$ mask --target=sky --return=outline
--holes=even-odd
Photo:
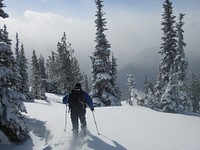
[[[25,52],[30,60],[32,53],[35,49],[37,56],[42,55],[46,58],[51,55],[51,51],[56,51],[56,45],[61,39],[63,32],[66,32],[67,39],[72,45],[72,47],[75,51],[74,55],[76,56],[83,71],[90,72],[91,61],[89,59],[95,49],[95,34],[96,30],[94,21],[96,12],[96,6],[94,0],[4,0],[3,3],[7,6],[3,10],[10,15],[8,19],[0,19],[0,26],[7,25],[8,30],[14,48],[15,42],[15,36],[18,32],[20,41],[24,44]],[[164,0],[104,0],[103,12],[105,12],[104,18],[105,16],[108,30],[105,32],[107,39],[111,45],[111,50],[117,59],[119,69],[133,61],[135,57],[145,50],[156,49],[155,51],[159,51],[162,35],[161,26],[163,7],[162,7]],[[200,35],[200,8],[200,0],[173,0],[174,15],[178,16],[180,12],[186,14],[184,20],[185,24],[183,28],[185,32],[185,42],[188,44],[186,53],[195,54],[196,56],[200,56],[199,52],[200,42],[199,43]]]

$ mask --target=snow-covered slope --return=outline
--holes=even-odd
[[[0,150],[77,150],[149,150],[200,150],[200,117],[194,116],[176,114],[160,113],[147,108],[136,106],[131,107],[125,104],[120,107],[116,107],[96,108],[94,113],[95,115],[100,134],[98,135],[91,111],[87,109],[87,115],[88,135],[84,138],[79,138],[75,142],[72,137],[70,117],[68,112],[67,115],[67,127],[65,132],[65,123],[66,109],[65,105],[61,104],[62,97],[51,94],[47,94],[48,98],[48,101],[41,101],[37,100],[36,103],[25,103],[28,111],[27,122],[31,130],[30,135],[32,137],[20,145],[6,146],[0,146]]]

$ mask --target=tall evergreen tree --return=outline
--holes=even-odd
[[[32,101],[34,100],[30,92],[29,91],[29,86],[28,73],[27,69],[28,71],[28,61],[25,55],[24,47],[22,43],[20,48],[19,44],[20,44],[19,40],[18,33],[16,33],[16,40],[15,51],[16,67],[15,66],[16,70],[16,73],[18,78],[17,87],[16,86],[17,90],[18,91],[24,94],[26,98],[26,101]]]
[[[133,99],[131,98],[134,98],[136,94],[134,90],[136,87],[136,83],[134,79],[132,74],[128,74],[127,76],[127,80],[128,94],[128,98],[127,103],[131,105],[133,105],[133,100],[132,102]]]
[[[16,33],[16,39],[15,52],[16,66],[15,64],[16,68],[15,66],[16,71],[16,75],[18,79],[17,86],[16,87],[17,89],[16,90],[20,92],[22,91],[21,87],[21,83],[22,79],[20,72],[20,60],[21,62],[20,58],[19,43],[18,33]]]
[[[26,112],[26,110],[25,106],[22,101],[24,98],[23,94],[17,91],[16,90],[17,83],[15,66],[16,62],[15,58],[14,58],[10,43],[8,43],[8,31],[5,36],[4,33],[6,32],[1,32],[2,36],[0,36],[0,143],[9,144],[8,140],[9,140],[17,142],[25,140],[29,135],[28,136],[29,131],[27,126],[26,126],[22,112]],[[3,5],[1,0],[0,3],[0,17],[5,18],[9,16],[2,10]],[[5,138],[1,138],[3,137],[7,137],[7,139],[5,142]],[[1,37],[7,37],[7,39],[3,38]]]
[[[191,80],[189,82],[187,88],[188,86],[188,93],[190,97],[191,101],[192,99],[193,112],[198,113],[196,112],[200,112],[200,91],[199,93],[200,89],[200,82],[197,78],[195,74],[193,74]]]
[[[24,118],[24,117],[21,113],[26,111],[26,109],[22,101],[22,100],[26,100],[23,94],[17,91],[16,90],[16,78],[13,66],[15,66],[16,61],[15,60],[12,53],[11,48],[8,44],[0,42],[0,47],[0,73],[1,71],[0,81],[0,129],[8,138],[9,139],[13,141],[20,141],[25,140],[28,136],[28,128],[25,123]],[[1,141],[1,137],[0,135],[0,139]]]
[[[3,7],[7,7],[3,4],[3,0],[0,0],[0,17],[2,17],[4,19],[9,17],[9,15],[8,14],[4,12]]]
[[[59,75],[58,77],[58,81],[59,87],[62,93],[68,92],[71,91],[71,90],[75,83],[74,82],[72,70],[72,55],[74,51],[71,46],[71,43],[68,42],[66,36],[65,31],[61,39],[61,42],[58,42],[57,48],[58,58],[57,56],[58,70]]]
[[[51,56],[49,56],[49,59],[48,57],[46,65],[47,75],[47,89],[46,87],[47,92],[52,93],[61,93],[58,90],[58,70],[57,65],[58,67],[57,62],[57,54],[54,52],[53,51]]]
[[[46,79],[46,77],[47,79],[46,74],[45,61],[43,56],[41,54],[38,60],[39,65],[39,69],[40,75],[42,79]]]
[[[183,33],[184,33],[183,27],[184,23],[182,20],[183,20],[184,14],[181,13],[179,16],[179,20],[177,24],[176,23],[177,41],[177,53],[172,66],[172,71],[176,76],[178,93],[176,94],[178,95],[177,100],[177,112],[186,111],[191,111],[192,109],[191,101],[188,96],[187,93],[186,77],[187,73],[188,62],[185,56],[184,48],[186,45],[186,43],[184,41],[184,37]]]
[[[58,41],[57,48],[57,53],[53,52],[52,51],[52,56],[49,57],[47,61],[48,84],[48,89],[55,92],[64,94],[65,93],[71,91],[71,90],[77,82],[82,82],[83,78],[83,74],[81,73],[79,65],[77,60],[76,57],[73,56],[74,51],[72,48],[71,43],[68,42],[66,36],[65,31],[59,43]]]
[[[117,69],[117,60],[112,53],[111,68],[111,77],[112,75],[111,83],[114,88],[114,94],[117,99],[116,100],[118,101],[114,102],[118,105],[120,105],[121,93],[120,89],[119,88],[119,83],[117,81],[117,72],[118,74]]]
[[[32,63],[32,89],[31,87],[32,91],[33,97],[37,99],[46,100],[47,98],[45,94],[45,80],[46,74],[44,73],[45,71],[44,63],[44,59],[42,55],[41,55],[39,59],[38,59],[36,54],[35,51],[36,50],[33,50]]]
[[[164,13],[162,14],[163,20],[161,24],[163,26],[162,31],[163,29],[163,36],[162,38],[163,42],[161,45],[161,49],[159,53],[162,55],[161,61],[159,67],[159,71],[155,87],[155,93],[158,103],[156,104],[161,104],[161,106],[156,106],[159,107],[163,108],[165,104],[164,103],[166,102],[161,102],[161,100],[162,96],[165,91],[167,85],[168,85],[171,72],[170,71],[172,65],[175,57],[176,57],[176,45],[177,41],[176,40],[175,21],[175,16],[173,15],[173,11],[172,2],[169,1],[171,0],[165,0],[164,5],[163,3]]]
[[[39,87],[40,83],[40,80],[39,67],[38,59],[36,53],[34,49],[33,51],[32,60],[31,64],[32,66],[32,70],[31,68],[32,72],[32,81],[31,79],[32,84],[30,85],[32,85],[31,90],[32,93],[34,98],[39,99],[40,99],[39,93],[40,85]]]
[[[23,42],[21,45],[21,49],[19,55],[20,60],[19,63],[20,72],[21,80],[20,84],[21,82],[20,89],[21,87],[21,92],[26,96],[26,100],[28,101],[32,101],[34,100],[30,92],[29,91],[29,84],[28,73],[27,69],[28,71],[28,61],[25,55],[25,52]]]
[[[46,70],[44,60],[44,58],[41,54],[38,60],[39,70],[39,82],[40,80],[39,89],[39,95],[40,99],[44,100],[48,99],[47,98],[45,94],[46,91],[45,90],[47,76],[46,78]]]
[[[91,56],[92,64],[92,90],[90,94],[97,106],[110,106],[119,105],[120,103],[115,94],[115,91],[113,86],[111,83],[112,78],[112,74],[110,58],[110,45],[108,42],[104,33],[107,30],[106,25],[106,20],[103,16],[104,14],[102,10],[103,6],[103,0],[95,0],[96,6],[97,6],[96,17],[95,24],[96,22],[96,40],[95,38],[96,45],[95,50],[93,54],[93,56]]]
[[[88,77],[87,75],[84,75],[84,82],[83,86],[84,92],[85,90],[88,94],[90,92],[90,88],[89,84]]]
[[[20,54],[19,50],[20,52],[19,48],[19,44],[20,44],[19,40],[18,33],[16,33],[16,42],[15,49],[16,61],[19,62],[20,61],[20,57],[19,54],[20,56],[19,52]]]
[[[166,88],[165,92],[162,97],[161,101],[163,105],[163,110],[169,112],[179,112],[179,113],[183,112],[187,112],[192,111],[192,103],[189,98],[187,94],[186,80],[186,76],[188,63],[185,57],[184,47],[187,45],[184,43],[184,39],[183,34],[184,32],[182,28],[184,24],[182,20],[184,16],[183,14],[180,14],[179,18],[179,22],[176,24],[177,40],[177,46],[176,55],[171,66],[169,82]]]
[[[145,93],[145,97],[139,100],[138,104],[144,106],[146,106],[150,108],[154,108],[154,106],[156,102],[155,102],[154,87],[153,83],[147,79],[147,76],[145,76],[144,85],[143,92]]]
[[[9,35],[7,34],[9,34],[7,30],[7,26],[4,24],[2,32],[3,32],[3,40],[6,44],[11,45],[11,41],[13,40],[9,39]]]

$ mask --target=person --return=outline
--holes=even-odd
[[[80,119],[82,134],[85,135],[86,133],[86,128],[87,130],[86,123],[86,109],[87,105],[90,107],[91,111],[94,111],[94,107],[93,102],[90,96],[84,91],[83,91],[80,83],[76,83],[74,89],[67,95],[63,97],[63,103],[69,105],[70,112],[72,125],[72,129],[74,137],[77,137],[79,132],[79,121]]]

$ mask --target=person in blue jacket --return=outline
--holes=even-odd
[[[71,115],[71,119],[73,130],[72,128],[73,134],[76,138],[77,137],[79,132],[79,121],[80,119],[82,134],[85,135],[86,133],[86,110],[87,104],[90,107],[91,111],[94,111],[94,107],[93,102],[90,96],[84,91],[83,91],[80,83],[76,83],[74,89],[67,95],[63,97],[63,102],[64,104],[68,104],[69,106],[70,111]]]

